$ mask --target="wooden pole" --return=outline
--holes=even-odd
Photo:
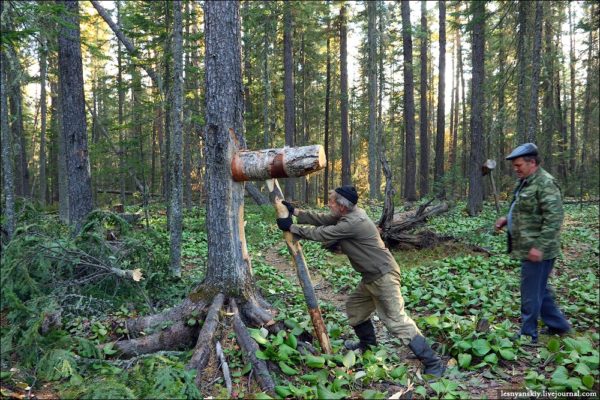
[[[302,250],[300,243],[294,239],[294,235],[289,231],[284,233],[284,238],[289,252],[295,265],[298,277],[301,284],[313,326],[323,352],[330,355],[332,352],[331,346],[327,331],[324,324],[318,302]],[[269,184],[269,188],[271,192],[273,200],[273,204],[276,210],[278,218],[285,218],[290,216],[286,206],[282,204],[284,196],[275,178]]]

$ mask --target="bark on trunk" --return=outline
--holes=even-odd
[[[435,181],[438,186],[438,195],[441,199],[445,197],[445,188],[442,180],[444,175],[445,135],[445,80],[446,46],[446,11],[445,0],[439,1],[439,40],[440,44],[439,57],[439,70],[438,93],[438,99],[436,135],[436,148],[435,171]]]
[[[350,151],[348,125],[348,81],[347,48],[347,29],[346,6],[342,5],[340,9],[340,89],[341,97],[340,101],[341,131],[342,161],[342,185],[351,185],[350,160]]]
[[[59,38],[59,76],[63,119],[62,134],[65,141],[65,147],[69,204],[69,222],[74,228],[77,233],[86,216],[93,208],[92,199],[90,167],[87,143],[87,134],[85,112],[85,101],[83,83],[83,74],[80,41],[78,2],[60,0],[58,4],[62,4],[67,12],[62,17],[67,24],[62,26]]]
[[[368,158],[369,164],[369,172],[368,177],[370,198],[374,199],[378,198],[379,190],[377,183],[376,173],[377,169],[377,137],[376,114],[377,92],[377,70],[376,51],[377,47],[376,40],[376,28],[375,24],[376,14],[376,2],[370,0],[367,4],[368,28],[368,59],[367,63],[368,73],[369,128]]]
[[[415,114],[414,99],[413,72],[411,27],[410,18],[410,4],[404,0],[401,4],[402,22],[402,29],[404,56],[404,94],[403,98],[404,102],[405,130],[406,134],[405,159],[405,175],[404,196],[408,201],[412,201],[416,200],[415,180],[416,176],[416,155],[415,132]]]
[[[4,198],[4,205],[2,212],[5,220],[2,229],[6,234],[8,241],[12,239],[16,226],[15,203],[15,194],[12,149],[12,139],[8,123],[9,119],[7,99],[7,95],[4,91],[0,96],[1,106],[1,112],[0,116],[1,124],[1,129],[2,175],[2,179],[3,187],[2,194]],[[6,67],[6,55],[4,50],[1,51],[0,74],[2,87],[8,87],[8,81]]]
[[[420,76],[421,80],[420,85],[420,111],[419,115],[420,129],[420,163],[419,174],[420,178],[419,183],[420,193],[420,197],[423,197],[429,193],[429,147],[428,130],[429,124],[427,94],[427,44],[428,34],[426,8],[426,0],[421,0],[421,40],[420,53],[421,67]]]
[[[481,213],[483,202],[483,184],[481,172],[481,167],[484,159],[483,136],[484,92],[484,53],[485,35],[484,26],[485,2],[473,2],[471,5],[473,12],[474,25],[473,26],[473,37],[472,41],[473,45],[472,58],[473,71],[471,103],[471,145],[469,175],[469,184],[468,211],[471,216]]]

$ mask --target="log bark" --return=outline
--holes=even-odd
[[[293,234],[289,231],[284,233],[284,238],[290,254],[293,260],[309,311],[312,323],[323,352],[330,355],[332,352],[331,346],[327,331],[324,324],[318,302],[302,250],[300,243],[295,239]],[[285,218],[289,216],[287,208],[281,203],[284,199],[283,194],[276,180],[274,180],[271,192],[278,218]]]
[[[326,160],[324,151],[322,145],[310,145],[312,146],[292,147],[288,147],[277,149],[270,149],[254,151],[239,151],[233,157],[231,167],[233,180],[239,182],[253,180],[265,180],[273,178],[294,177],[300,177],[319,170],[325,167]]]
[[[115,348],[125,357],[130,357],[155,352],[161,350],[189,349],[193,346],[195,338],[197,338],[199,330],[197,326],[189,326],[183,321],[178,321],[169,328],[145,337],[134,339],[119,341],[114,343]]]

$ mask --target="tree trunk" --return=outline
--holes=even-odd
[[[439,38],[440,46],[439,53],[438,104],[437,110],[436,145],[435,174],[435,181],[438,186],[438,196],[445,199],[445,190],[443,181],[444,171],[445,135],[445,72],[446,50],[446,9],[445,0],[439,0]]]
[[[426,0],[421,0],[421,34],[420,58],[421,62],[420,81],[420,111],[419,115],[420,129],[420,166],[419,170],[420,174],[420,197],[426,196],[429,192],[429,142],[428,133],[429,123],[427,97],[428,92],[427,88],[428,84],[427,79],[428,74],[427,59],[427,42],[429,34],[427,25],[426,4]]]
[[[62,5],[66,12],[61,16],[66,24],[61,26],[59,38],[59,78],[63,119],[62,130],[65,143],[65,147],[69,204],[69,222],[73,227],[75,232],[78,232],[86,216],[93,209],[91,187],[90,167],[87,144],[87,136],[85,112],[85,101],[83,83],[83,75],[80,40],[78,1],[71,1],[59,0],[58,4]]]
[[[368,90],[369,112],[369,130],[368,151],[369,171],[368,178],[370,199],[377,199],[379,196],[379,189],[377,186],[377,180],[376,175],[378,158],[377,155],[377,137],[376,114],[377,92],[377,56],[376,51],[377,47],[376,30],[376,9],[377,5],[375,1],[369,1],[367,4],[368,28],[368,59],[367,63],[368,75]]]
[[[340,7],[340,97],[341,136],[342,156],[342,185],[348,185],[352,184],[351,180],[350,163],[350,151],[348,125],[348,81],[347,48],[347,31],[346,6],[345,4]]]
[[[7,99],[7,92],[3,91],[0,95],[1,107],[0,120],[1,118],[1,143],[2,165],[2,196],[4,201],[2,205],[3,225],[2,230],[6,232],[7,240],[10,241],[14,234],[16,226],[14,174],[13,166],[12,141],[11,133],[9,129],[9,117]],[[5,88],[9,87],[6,68],[7,64],[6,54],[4,49],[1,50],[0,74],[2,87]],[[1,14],[5,13],[4,7],[4,3],[2,6]]]
[[[182,213],[183,203],[183,161],[182,157],[183,145],[182,109],[183,105],[183,48],[182,25],[182,1],[176,0],[171,3],[173,7],[173,26],[172,43],[173,65],[173,74],[171,130],[172,134],[170,159],[171,179],[169,232],[170,236],[170,264],[171,274],[176,277],[181,277],[181,246],[183,217]]]
[[[576,86],[575,73],[575,56],[573,32],[573,27],[571,7],[571,2],[568,3],[569,20],[570,54],[569,58],[570,82],[570,132],[569,155],[570,172],[576,171],[577,161],[576,153],[577,145],[577,138],[575,124],[576,98],[575,95]]]
[[[483,139],[484,89],[484,61],[485,39],[485,2],[474,2],[470,4],[473,12],[472,63],[473,68],[472,75],[471,116],[471,143],[469,177],[468,213],[472,216],[478,215],[482,211],[483,195],[483,184],[481,170],[484,158]]]
[[[295,113],[294,67],[293,64],[293,51],[292,42],[293,30],[292,7],[289,2],[285,2],[284,5],[284,60],[284,112],[285,142],[286,146],[293,147],[295,143],[295,126],[296,122]],[[292,179],[288,179],[285,183],[285,197],[290,200],[296,199],[295,190],[295,186],[296,180]]]
[[[407,1],[401,2],[402,24],[402,29],[404,57],[404,94],[403,98],[404,104],[405,128],[406,135],[405,160],[406,169],[405,174],[404,197],[409,201],[416,201],[415,183],[416,171],[416,155],[415,132],[415,117],[413,75],[412,46],[410,14],[410,6]]]
[[[47,51],[45,38],[41,38],[42,42],[39,49],[40,57],[40,120],[41,124],[40,133],[40,145],[39,168],[39,200],[42,206],[46,206],[47,196],[46,158],[46,138],[47,116],[47,103],[46,86],[47,64]]]
[[[124,105],[124,97],[125,93],[122,75],[123,73],[122,56],[121,41],[117,40],[117,63],[118,69],[117,73],[118,107],[119,140],[119,152],[118,156],[119,160],[119,176],[120,200],[121,204],[126,205],[125,186],[125,152],[123,127],[124,119],[123,113]],[[116,4],[117,14],[117,20],[119,24],[121,23],[120,6],[120,0],[117,0]]]
[[[542,90],[543,94],[542,101],[542,106],[543,112],[541,116],[542,126],[541,134],[538,140],[538,145],[542,144],[542,153],[544,156],[544,168],[552,174],[554,174],[553,145],[556,135],[557,118],[555,105],[554,92],[554,54],[552,41],[553,37],[552,33],[550,20],[552,17],[552,12],[550,7],[547,17],[544,22],[544,64],[542,80]]]
[[[533,51],[532,60],[532,75],[529,114],[529,123],[527,131],[527,142],[536,142],[538,122],[538,110],[539,84],[541,65],[541,42],[543,18],[543,8],[542,1],[536,0],[535,26]]]
[[[323,183],[324,190],[323,195],[323,200],[324,204],[327,204],[329,195],[329,167],[330,163],[329,146],[329,131],[330,105],[331,83],[331,57],[330,36],[331,24],[328,18],[327,42],[326,47],[327,58],[326,65],[326,83],[325,104],[324,137],[324,148],[326,159],[327,159],[325,169]],[[343,35],[340,29],[340,37]],[[342,4],[341,9],[346,7]]]
[[[528,79],[527,72],[530,61],[528,54],[528,36],[527,23],[529,11],[529,0],[519,0],[518,23],[518,37],[517,52],[518,76],[517,99],[517,122],[516,131],[519,143],[526,142],[528,122],[527,124],[527,98],[526,96],[528,84]]]

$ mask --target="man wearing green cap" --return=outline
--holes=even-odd
[[[526,143],[517,147],[506,159],[511,161],[514,170],[519,180],[514,191],[514,197],[507,216],[499,218],[494,226],[499,231],[506,225],[508,233],[508,252],[521,260],[521,326],[520,335],[529,336],[532,343],[536,343],[538,336],[537,323],[540,316],[547,328],[545,333],[554,334],[564,334],[570,331],[570,325],[554,302],[553,295],[548,283],[548,279],[560,250],[559,234],[564,215],[560,190],[554,177],[539,166],[540,162],[537,146],[532,143]]]
[[[328,205],[330,214],[312,212],[296,209],[290,203],[284,202],[290,214],[288,218],[277,218],[277,226],[284,231],[289,231],[301,238],[316,241],[336,241],[340,244],[341,250],[348,258],[353,268],[361,274],[362,279],[357,288],[349,296],[346,303],[346,311],[349,322],[359,338],[359,342],[346,342],[346,348],[364,350],[371,345],[376,345],[375,330],[370,317],[376,311],[388,330],[410,348],[413,352],[424,364],[424,373],[439,376],[443,375],[444,367],[440,358],[431,348],[412,319],[406,314],[401,290],[399,266],[381,239],[378,229],[363,209],[357,207],[358,194],[353,186],[345,185],[331,191]],[[298,223],[313,226],[302,226],[293,224],[292,215],[296,216]]]

